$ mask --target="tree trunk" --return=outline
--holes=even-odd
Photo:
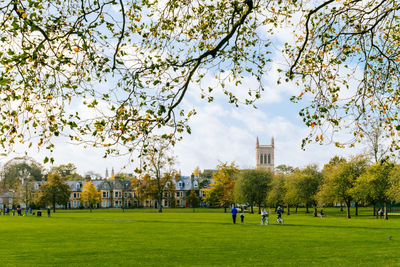
[[[358,202],[355,202],[355,216],[358,216]]]
[[[313,216],[316,217],[318,216],[317,208],[315,204],[314,207],[314,209]]]
[[[287,215],[290,215],[290,207],[288,203],[287,206]]]
[[[258,214],[261,214],[261,203],[258,203]]]
[[[227,208],[225,204],[224,209],[224,213],[227,213]]]
[[[347,212],[346,216],[349,220],[351,218],[350,211],[350,207],[351,203],[352,202],[348,201],[346,203],[346,212]]]
[[[387,202],[384,202],[384,219],[387,220],[388,220],[388,211]]]
[[[340,203],[340,212],[343,212],[343,205],[344,204]]]
[[[306,213],[308,214],[309,213],[308,204],[306,202]]]
[[[158,198],[158,203],[159,207],[158,212],[161,213],[162,213],[162,195],[160,191]]]
[[[255,213],[254,212],[253,209],[253,205],[251,205],[251,214]]]
[[[92,206],[90,204],[90,214],[92,211]]]
[[[295,212],[297,215],[298,208],[298,204],[296,204]]]
[[[56,209],[56,203],[55,196],[53,196],[53,213],[55,213]]]
[[[373,204],[373,216],[379,217],[378,216],[376,212],[376,204],[375,203],[371,203]]]

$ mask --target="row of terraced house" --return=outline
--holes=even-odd
[[[100,180],[90,180],[96,187],[100,194],[101,199],[97,204],[97,208],[130,208],[137,207],[158,208],[159,204],[157,200],[151,198],[139,200],[136,190],[130,181],[117,179],[114,180],[106,179]],[[163,197],[161,205],[164,207],[189,207],[187,197],[193,188],[198,195],[200,199],[204,199],[206,186],[212,183],[212,179],[201,178],[190,176],[181,176],[178,180],[174,181],[173,191],[170,190],[163,193]],[[66,204],[68,209],[81,208],[85,206],[79,200],[84,184],[91,179],[76,181],[66,181],[70,188],[71,193],[69,202]],[[13,206],[11,203],[25,208],[23,204],[12,203],[12,194],[8,194],[0,197],[0,202],[5,204],[11,208]],[[35,191],[39,189],[40,185],[45,181],[36,181],[38,182],[33,182]],[[65,205],[58,205],[57,208],[65,208]],[[204,202],[200,201],[200,205],[205,206]],[[169,183],[166,187],[171,188]],[[171,203],[172,200],[176,203]]]
[[[92,182],[100,193],[101,200],[97,204],[97,208],[120,208],[124,207],[128,208],[135,207],[139,207],[158,208],[159,204],[157,200],[150,198],[140,201],[135,189],[129,180],[121,180],[117,179],[113,180],[106,180],[92,180]],[[173,192],[167,191],[163,193],[163,197],[161,205],[164,207],[188,207],[187,197],[193,188],[201,200],[205,195],[205,187],[199,185],[201,184],[198,177],[180,176],[179,180],[173,181],[175,189]],[[86,181],[67,181],[70,187],[71,195],[67,208],[79,208],[83,206],[80,202],[79,199],[83,187]],[[209,184],[213,181],[209,180],[206,184]],[[171,196],[172,192],[174,195],[173,199]],[[199,204],[203,205],[206,204],[202,202]],[[171,203],[172,199],[176,203]]]

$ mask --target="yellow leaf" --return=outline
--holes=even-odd
[[[21,15],[24,20],[27,16],[27,15],[25,12]]]

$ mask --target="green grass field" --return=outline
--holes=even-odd
[[[221,210],[197,209],[194,214],[191,209],[169,209],[160,214],[152,210],[128,210],[124,213],[119,210],[96,210],[91,213],[87,210],[71,211],[58,211],[50,217],[17,217],[0,215],[0,266],[137,266],[141,265],[162,266],[240,266],[244,265],[291,266],[400,266],[400,216],[393,216],[387,221],[370,217],[370,210],[361,210],[361,216],[350,219],[344,218],[344,213],[338,213],[337,209],[326,210],[327,218],[315,218],[303,212],[284,217],[285,225],[277,225],[275,221],[276,215],[270,215],[270,226],[259,225],[259,214],[246,214],[245,224],[232,225],[231,216]]]

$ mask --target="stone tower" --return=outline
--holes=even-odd
[[[270,145],[261,145],[260,146],[258,137],[257,136],[256,145],[256,168],[268,168],[272,170],[274,170],[274,138],[272,137]]]

